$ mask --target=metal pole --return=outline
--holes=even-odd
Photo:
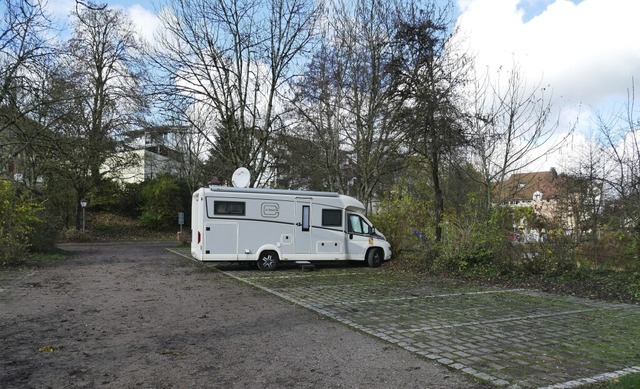
[[[85,231],[85,207],[82,207],[83,214],[82,217],[83,221],[82,219],[82,232],[84,235]]]

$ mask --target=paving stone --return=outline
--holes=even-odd
[[[613,304],[522,290],[503,291],[477,287],[449,285],[443,280],[423,278],[387,273],[382,269],[355,268],[322,268],[303,276],[298,272],[281,271],[268,274],[250,271],[233,272],[233,277],[276,292],[278,296],[299,304],[354,328],[405,348],[410,351],[501,387],[535,388],[583,380],[626,369],[640,369],[640,357],[629,340],[640,338],[640,307],[626,304]]]
[[[445,357],[445,358],[438,359],[437,362],[445,365],[449,365],[453,363],[454,361],[450,359]]]
[[[507,380],[497,379],[493,379],[495,380],[491,380],[491,382],[493,385],[501,387],[510,385],[510,382],[506,381]]]

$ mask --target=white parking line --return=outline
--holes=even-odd
[[[456,293],[435,295],[415,296],[403,297],[360,300],[337,302],[326,305],[333,305],[331,306],[340,305],[347,305],[367,303],[389,302],[392,301],[404,301],[422,299],[444,298],[449,297],[454,297],[474,295],[495,294],[500,293],[517,292],[526,291],[526,289],[509,289],[507,290],[493,290],[489,291],[469,292]]]
[[[438,329],[453,328],[478,325],[493,324],[498,323],[519,321],[536,319],[540,318],[555,317],[587,312],[596,311],[599,309],[593,308],[587,309],[575,310],[552,313],[532,315],[510,317],[498,319],[482,321],[474,321],[470,322],[449,324],[437,326],[423,327],[395,331],[398,333],[417,332],[428,331]]]

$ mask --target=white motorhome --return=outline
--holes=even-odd
[[[214,186],[195,191],[192,200],[192,230],[191,253],[198,261],[256,262],[260,270],[274,270],[281,261],[340,261],[344,260],[365,261],[372,267],[379,266],[392,255],[390,246],[383,235],[375,230],[371,222],[365,217],[363,204],[354,198],[332,192],[323,192]]]

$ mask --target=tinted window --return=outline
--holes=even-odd
[[[218,201],[214,201],[214,214],[219,215],[238,215],[245,216],[245,202]]]
[[[322,211],[322,226],[331,226],[342,227],[342,210],[324,209]]]

